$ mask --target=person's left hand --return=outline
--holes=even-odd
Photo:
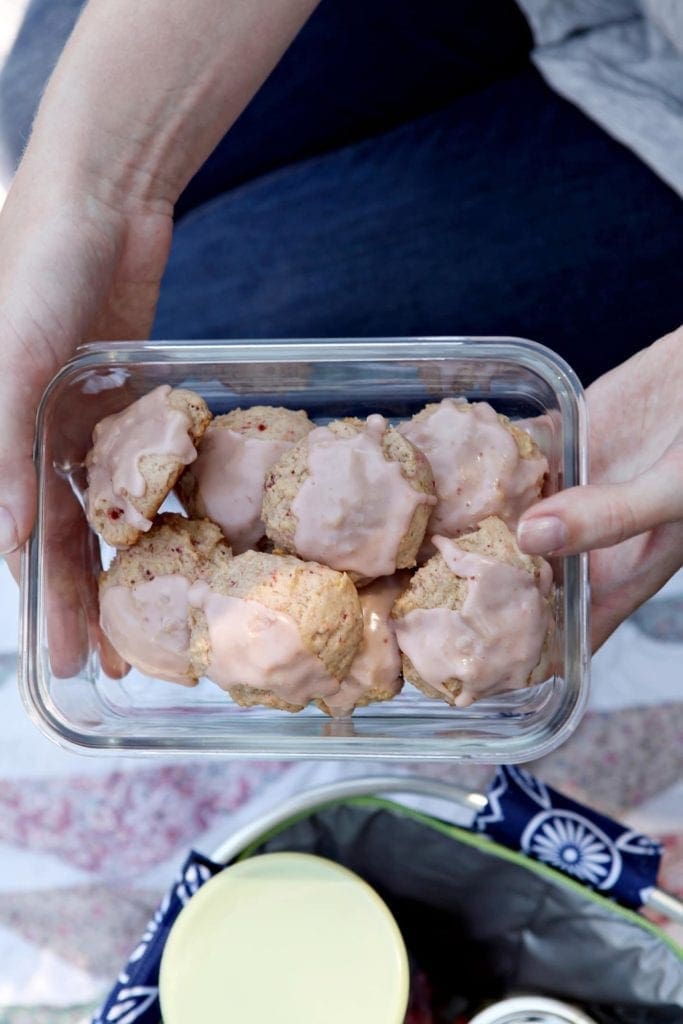
[[[536,504],[523,515],[518,528],[518,544],[526,553],[564,555],[590,550],[592,633],[592,650],[596,650],[629,614],[658,590],[683,564],[683,328],[678,328],[595,382],[588,388],[590,485],[562,491]]]

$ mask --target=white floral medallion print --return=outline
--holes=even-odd
[[[610,889],[620,875],[622,867],[621,857],[614,843],[596,824],[577,812],[560,809],[552,809],[538,814],[526,825],[520,844],[524,852],[598,889]]]

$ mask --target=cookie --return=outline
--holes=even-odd
[[[434,534],[452,537],[476,528],[485,517],[496,515],[512,529],[523,512],[540,497],[549,464],[531,436],[485,402],[469,403],[463,400],[445,399],[441,403],[428,405],[409,421],[400,425],[398,430],[426,455],[432,467],[438,499],[427,528],[427,536]]]
[[[482,522],[478,530],[454,540],[436,536],[433,540],[439,552],[414,575],[407,590],[397,599],[392,612],[406,680],[429,696],[462,708],[481,698],[525,686],[543,678],[552,634],[552,569],[542,558],[521,554],[512,533],[500,519],[491,516]]]
[[[365,421],[345,418],[316,429],[284,455],[269,472],[266,479],[262,514],[268,536],[277,547],[348,573],[358,584],[414,565],[435,497],[433,475],[427,459],[380,415],[372,415]]]
[[[155,515],[185,466],[196,459],[196,447],[211,419],[211,415],[203,399],[192,391],[171,389],[169,385],[161,385],[123,410],[100,421],[93,430],[93,445],[86,458],[88,488],[85,497],[86,512],[90,525],[108,544],[118,548],[131,547],[151,526]]]
[[[115,649],[127,662],[147,675],[192,686],[198,680],[190,665],[190,633],[188,597],[191,585],[212,569],[225,565],[231,559],[231,553],[218,527],[206,520],[192,521],[175,514],[163,514],[154,525],[133,547],[118,552],[109,569],[101,574],[99,585],[101,628]]]
[[[265,535],[265,527],[260,515],[266,473],[276,461],[298,441],[314,428],[305,412],[267,406],[255,406],[244,410],[237,409],[213,419],[201,441],[196,461],[185,470],[178,483],[178,494],[183,505],[190,515],[207,517],[220,526],[237,555],[257,545]]]
[[[250,551],[237,556],[191,588],[190,594],[192,633],[190,649],[194,674],[206,675],[230,694],[236,702],[245,705],[261,704],[289,711],[299,711],[312,700],[337,693],[359,646],[364,627],[358,595],[348,576],[316,563],[307,563],[293,557]]]
[[[401,657],[396,638],[394,621],[391,617],[391,610],[396,599],[408,585],[410,577],[409,572],[401,572],[389,577],[381,577],[358,592],[363,616],[363,635],[359,648],[337,693],[323,700],[315,701],[322,711],[334,717],[344,717],[351,714],[355,708],[378,702],[390,700],[399,693],[403,685]]]

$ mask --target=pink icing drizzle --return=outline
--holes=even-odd
[[[207,516],[221,527],[236,555],[250,549],[266,533],[261,517],[263,490],[266,473],[282,454],[293,446],[293,442],[249,437],[225,427],[211,425],[203,437],[193,472],[198,484],[198,492]]]
[[[550,611],[546,600],[551,580],[545,572],[538,583],[525,569],[479,554],[463,551],[456,542],[435,536],[434,541],[449,567],[456,575],[469,580],[466,598],[459,612],[444,608],[414,609],[396,622],[398,645],[408,657],[421,677],[437,691],[446,694],[445,680],[454,677],[462,681],[462,691],[455,699],[456,706],[464,708],[480,697],[525,686],[530,674],[539,662],[550,618]]]
[[[419,504],[433,504],[435,499],[414,489],[402,474],[398,463],[385,458],[380,441],[389,425],[382,415],[371,415],[359,433],[346,438],[336,435],[327,427],[316,428],[308,436],[308,475],[291,505],[297,519],[294,543],[298,554],[307,559],[320,561],[337,570],[355,571],[366,577],[390,575],[395,571],[399,546]]]
[[[133,403],[121,412],[107,417],[96,425],[93,432],[93,447],[88,459],[88,475],[89,485],[86,497],[88,514],[91,518],[100,502],[122,509],[124,522],[145,533],[153,523],[135,509],[127,496],[142,497],[147,487],[139,465],[141,457],[148,455],[170,458],[185,466],[196,458],[196,451],[188,432],[192,422],[188,414],[173,407],[168,400],[172,388],[163,384]]]
[[[190,588],[189,604],[202,610],[206,616],[211,646],[211,655],[207,676],[224,689],[239,685],[270,691],[288,703],[304,706],[312,699],[326,697],[338,691],[340,683],[328,673],[320,659],[304,648],[296,622],[289,616],[271,609],[256,601],[228,596],[214,592],[205,581],[199,581]]]
[[[484,402],[471,404],[445,398],[430,415],[421,421],[412,420],[399,426],[399,431],[427,456],[434,472],[438,501],[429,523],[428,533],[439,533],[451,536],[477,526],[485,517],[494,514],[500,516],[510,527],[514,527],[522,512],[536,500],[538,481],[549,467],[545,458],[521,458],[514,438],[500,421],[491,406]]]
[[[132,665],[147,675],[186,685],[195,685],[195,680],[190,677],[189,652],[190,633],[188,619],[188,596],[191,582],[179,574],[170,574],[139,583],[133,587],[111,586],[102,593],[100,603],[100,623],[103,631],[119,654]]]
[[[391,608],[399,593],[407,585],[408,574],[381,578],[358,592],[363,615],[364,628],[363,637],[357,653],[338,692],[325,700],[328,710],[335,716],[349,715],[359,699],[369,690],[379,690],[388,696],[398,693],[402,686],[400,653],[396,639],[394,622],[390,617]]]

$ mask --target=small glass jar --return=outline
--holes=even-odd
[[[512,997],[490,1006],[470,1020],[470,1024],[596,1024],[596,1022],[574,1007],[554,999],[531,995]]]

